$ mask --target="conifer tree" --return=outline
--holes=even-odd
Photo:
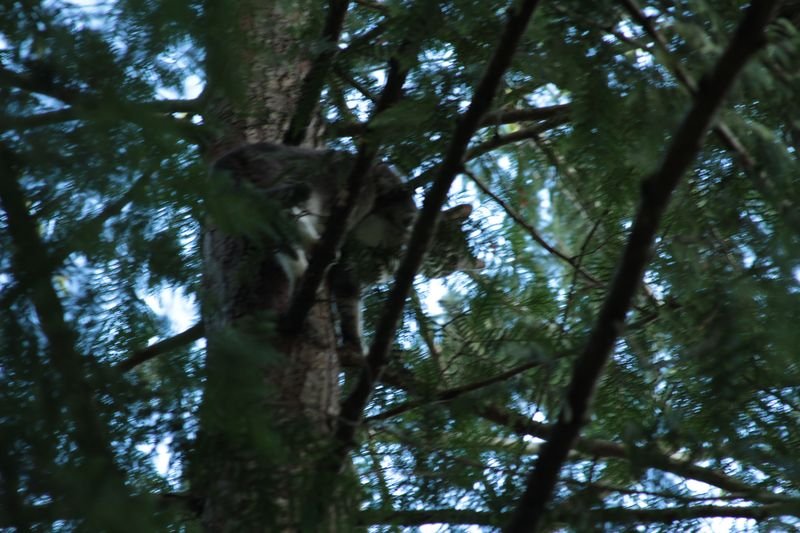
[[[11,531],[426,531],[434,523],[449,531],[791,531],[800,529],[798,315],[800,291],[800,161],[800,7],[797,2],[650,1],[420,0],[237,1],[121,0],[95,3],[8,1],[0,9],[0,526]],[[364,265],[389,265],[387,276],[362,280],[363,352],[344,343],[330,269],[346,267],[358,222],[401,200],[373,193],[380,175],[400,180],[416,202],[407,240],[391,261],[360,249]],[[302,156],[278,182],[219,166],[221,156],[257,143]],[[302,232],[321,171],[341,179],[317,236]],[[455,262],[449,248],[456,242],[473,266],[434,280],[432,261]],[[443,230],[442,209],[470,203],[473,212],[461,230]],[[307,259],[295,279],[285,264]]]

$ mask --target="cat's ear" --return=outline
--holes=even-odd
[[[471,214],[473,210],[472,206],[469,204],[461,204],[446,210],[442,212],[442,216],[443,220],[455,221],[462,222],[466,220]]]

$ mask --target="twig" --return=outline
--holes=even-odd
[[[448,402],[468,393],[488,387],[495,384],[509,379],[526,371],[541,365],[541,361],[530,361],[485,379],[470,383],[457,387],[438,392],[430,398],[421,400],[414,400],[405,402],[366,419],[368,423],[393,417],[418,407],[435,403]]]
[[[471,171],[464,171],[464,174],[468,176],[481,190],[501,207],[505,213],[524,229],[534,241],[549,253],[560,259],[572,267],[579,274],[596,286],[600,286],[601,282],[591,274],[583,270],[576,258],[568,256],[548,243],[539,233],[536,229],[529,224],[517,211],[501,198],[496,195]]]

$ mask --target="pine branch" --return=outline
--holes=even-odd
[[[704,505],[655,509],[640,509],[620,507],[610,507],[599,509],[584,509],[577,511],[573,508],[564,508],[555,510],[550,520],[551,526],[566,525],[574,525],[577,519],[582,524],[593,524],[599,527],[603,524],[669,524],[676,521],[709,518],[741,518],[763,520],[785,516],[798,516],[800,512],[800,502],[792,502],[743,507],[739,506]],[[438,523],[445,523],[451,525],[473,525],[497,527],[511,514],[491,511],[479,511],[456,509],[414,510],[392,510],[370,509],[359,512],[359,524],[363,526],[376,525],[389,525],[410,527]]]
[[[511,133],[499,135],[495,135],[486,141],[470,149],[467,153],[465,160],[470,161],[503,146],[525,140],[533,139],[545,132],[553,128],[566,123],[567,117],[565,116],[558,120],[544,121],[530,128],[522,128]]]
[[[173,336],[136,351],[129,357],[117,363],[114,367],[121,372],[126,372],[131,370],[137,366],[162,354],[182,347],[200,339],[205,336],[205,328],[201,321],[182,332]]]
[[[558,123],[563,123],[568,116],[571,104],[558,104],[556,105],[525,109],[499,110],[489,112],[481,119],[481,126],[498,125],[513,123],[533,121],[548,121],[553,120]]]
[[[463,169],[463,160],[469,142],[491,105],[495,93],[517,47],[518,43],[539,0],[525,0],[517,10],[509,8],[507,14],[508,20],[502,36],[482,78],[475,89],[470,105],[458,121],[448,149],[438,170],[438,175],[426,197],[422,208],[412,230],[407,251],[397,270],[394,283],[388,297],[383,314],[377,325],[372,345],[367,356],[366,364],[353,390],[343,403],[336,435],[338,447],[333,458],[335,472],[353,444],[356,431],[375,386],[388,361],[389,348],[404,308],[406,298],[435,230],[439,214],[455,176]]]
[[[122,474],[116,466],[106,429],[98,414],[91,387],[84,375],[84,362],[86,358],[76,350],[77,336],[65,319],[65,310],[51,282],[52,271],[46,247],[39,235],[36,220],[28,211],[26,198],[18,180],[22,175],[21,163],[13,152],[5,145],[0,145],[0,165],[4,175],[0,182],[0,206],[6,212],[7,224],[6,229],[15,247],[13,257],[14,275],[23,286],[29,287],[30,295],[42,332],[47,340],[52,366],[60,376],[63,389],[57,392],[63,399],[73,419],[75,440],[80,451],[85,455],[83,472],[97,490],[111,489],[118,492],[119,497],[127,496]]]
[[[47,268],[51,271],[55,271],[69,255],[79,249],[78,241],[90,235],[94,236],[99,234],[104,224],[112,217],[118,215],[149,182],[153,173],[145,173],[137,179],[131,187],[119,198],[109,204],[97,215],[91,219],[79,225],[69,233],[69,237],[65,241],[52,245],[53,250],[48,253]],[[29,287],[18,280],[15,284],[6,290],[0,298],[0,307],[7,307],[21,294]]]
[[[327,13],[321,41],[322,48],[314,59],[311,66],[302,83],[300,95],[297,102],[296,108],[284,137],[284,144],[291,145],[299,145],[304,141],[314,113],[317,108],[324,84],[338,50],[338,43],[348,8],[349,0],[329,0]]]
[[[697,95],[698,85],[689,72],[680,61],[674,59],[671,55],[667,41],[651,21],[640,9],[635,0],[620,0],[625,9],[631,16],[645,31],[652,39],[667,60],[667,66],[676,76],[692,96]],[[739,160],[745,168],[750,169],[754,167],[755,163],[752,157],[728,126],[724,122],[720,121],[713,126],[713,130],[727,148],[739,156]]]
[[[761,492],[747,484],[710,468],[698,466],[689,461],[676,459],[665,454],[644,450],[633,450],[629,447],[612,441],[579,437],[574,446],[575,450],[588,456],[625,459],[630,461],[634,452],[638,464],[671,473],[684,478],[697,480],[730,492],[758,501],[774,501],[774,495]],[[546,440],[550,440],[554,426],[534,421],[520,414],[495,406],[482,406],[477,413],[492,422],[509,428],[522,437],[531,436]]]
[[[37,76],[31,73],[20,73],[4,67],[0,66],[0,86],[19,89],[31,93],[41,94],[61,101],[66,104],[90,109],[102,107],[105,96],[81,90],[64,84],[60,84],[45,76]],[[140,106],[154,112],[166,113],[191,112],[198,111],[202,102],[202,97],[192,99],[156,100],[148,102],[126,102],[125,106]]]
[[[408,401],[394,407],[385,410],[375,415],[366,418],[366,422],[373,422],[393,417],[421,406],[451,401],[468,393],[488,387],[507,380],[531,369],[541,365],[541,361],[536,360],[525,363],[482,380],[441,391],[426,399]]]
[[[578,259],[568,256],[548,243],[539,233],[536,229],[532,226],[512,207],[506,202],[495,194],[471,171],[463,172],[477,185],[479,189],[501,207],[506,214],[526,231],[531,238],[545,250],[552,255],[562,260],[570,266],[578,273],[594,285],[599,286],[603,284],[591,274],[584,270],[580,265]]]
[[[514,123],[538,121],[544,122],[539,126],[543,131],[566,123],[569,116],[570,104],[557,105],[526,109],[498,110],[489,112],[480,120],[480,128]],[[355,136],[363,133],[366,127],[366,123],[349,123],[338,121],[329,124],[329,129],[337,136]],[[367,90],[355,85],[353,86],[367,98],[371,98]],[[509,140],[498,145],[506,144],[524,139],[520,138],[514,139],[512,134],[508,134]],[[483,154],[482,151],[464,158],[468,160]],[[358,83],[355,80],[344,78],[343,74],[339,75],[352,84]],[[474,150],[480,150],[477,146]]]
[[[660,219],[667,206],[671,194],[700,149],[701,143],[725,95],[748,59],[764,44],[764,29],[774,13],[777,3],[773,0],[765,0],[752,3],[731,42],[706,81],[700,84],[691,109],[680,126],[660,168],[643,183],[641,200],[629,238],[610,289],[585,348],[575,364],[565,403],[549,439],[543,449],[528,480],[526,489],[505,531],[509,533],[535,531],[544,513],[545,507],[553,492],[559,472],[585,421],[588,417],[589,405],[599,378],[623,327],[636,290],[641,281]]]

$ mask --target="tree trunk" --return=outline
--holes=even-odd
[[[302,480],[315,480],[308,472],[325,446],[338,412],[338,360],[327,283],[320,287],[317,301],[299,334],[289,337],[276,331],[276,320],[289,304],[291,287],[272,249],[243,234],[223,230],[213,219],[208,220],[203,235],[204,291],[203,312],[207,335],[206,385],[201,411],[197,443],[188,470],[193,494],[203,503],[202,522],[207,531],[268,531],[327,530],[320,522],[328,519],[308,513],[308,497],[315,487],[302,486]],[[311,64],[308,52],[297,46],[299,32],[308,31],[303,25],[318,18],[302,2],[210,2],[208,13],[209,21],[228,20],[231,31],[209,31],[207,58],[210,105],[205,121],[218,128],[219,135],[206,150],[205,156],[210,163],[234,146],[257,141],[280,142],[296,109],[303,79]],[[304,145],[313,147],[320,132],[314,126]],[[310,515],[315,523],[301,523]]]

